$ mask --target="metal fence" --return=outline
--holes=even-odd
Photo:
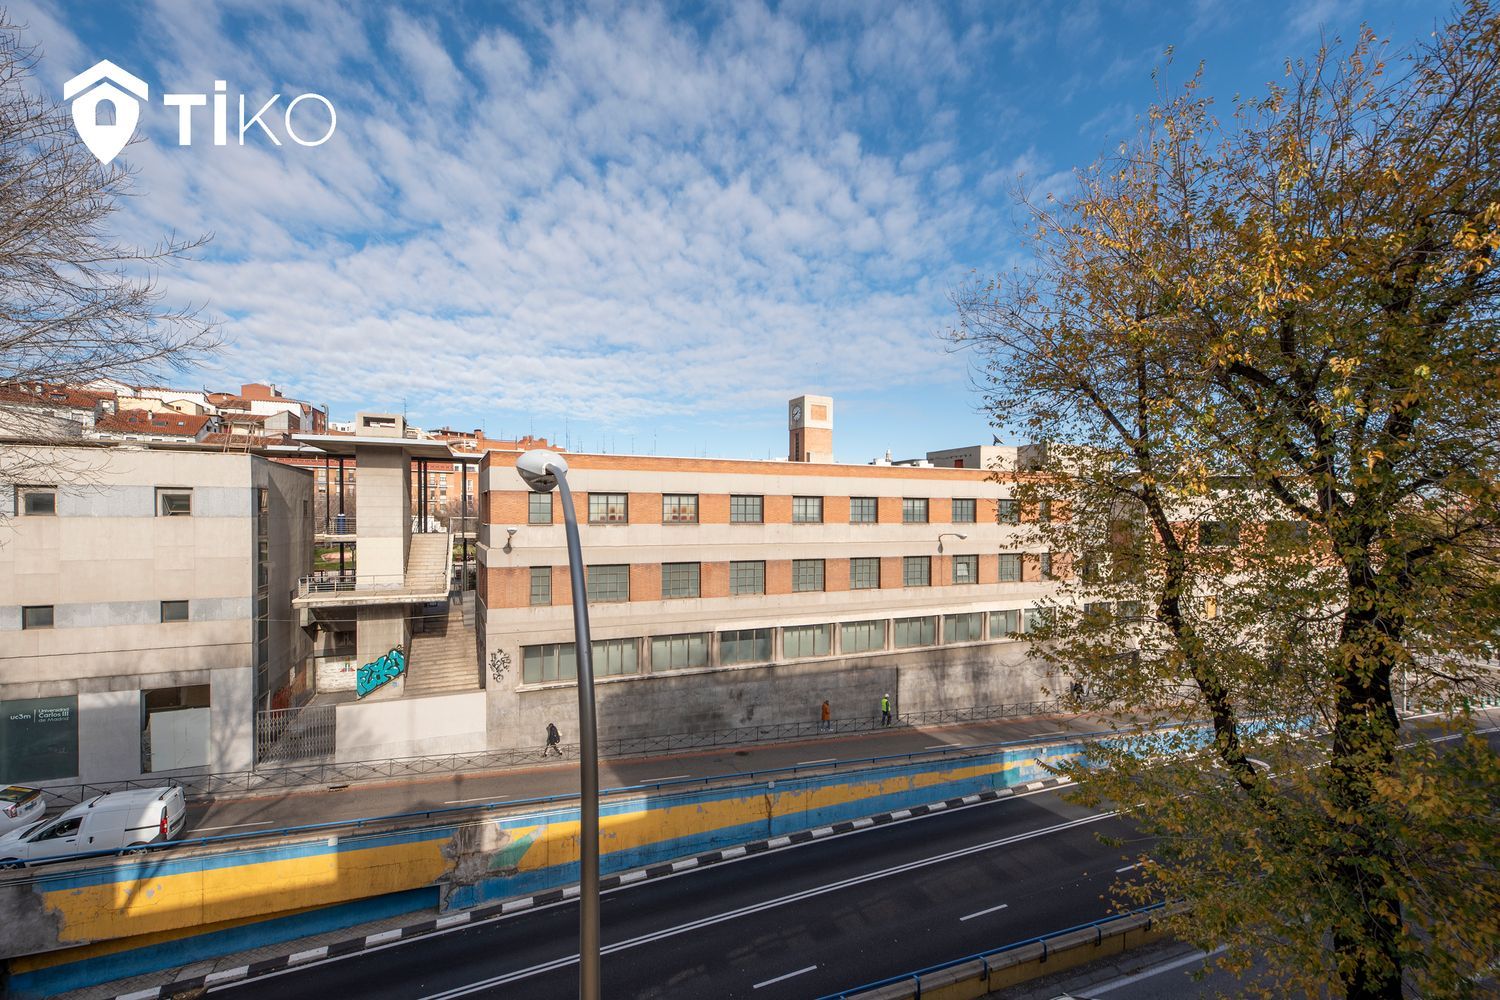
[[[260,712],[259,717],[273,716],[266,728],[257,727],[257,758],[263,762],[254,770],[205,774],[164,775],[135,781],[47,787],[48,797],[60,804],[71,804],[107,791],[158,786],[169,781],[182,786],[189,798],[314,787],[338,787],[365,782],[536,766],[545,738],[539,729],[536,747],[341,763],[332,761],[335,736],[334,705]],[[814,737],[825,731],[817,720],[688,733],[600,740],[600,758],[620,759],[687,750],[770,743]],[[1053,714],[1064,710],[1060,702],[1053,700],[896,715],[890,728],[907,728]],[[829,732],[845,735],[882,729],[878,718],[831,721]],[[563,744],[565,755],[576,758],[577,744]]]

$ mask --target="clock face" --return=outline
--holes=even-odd
[[[793,407],[791,413],[792,420],[795,422],[801,420],[802,414],[802,409],[800,405]]]

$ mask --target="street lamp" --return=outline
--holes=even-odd
[[[598,788],[598,756],[589,623],[587,608],[585,573],[572,497],[566,477],[568,466],[562,457],[548,450],[529,450],[517,458],[516,469],[531,491],[545,493],[558,489],[563,510],[568,550],[574,621],[579,711],[580,767],[580,851],[579,1000],[597,1000],[600,994]]]
[[[943,532],[938,537],[938,554],[944,553],[942,538],[949,537],[955,537],[961,540],[966,540],[967,535],[955,532]]]

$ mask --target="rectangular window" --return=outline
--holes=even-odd
[[[1139,600],[1118,601],[1115,608],[1116,617],[1124,622],[1140,621],[1141,617],[1141,610],[1142,606]]]
[[[1103,602],[1093,602],[1085,603],[1083,607],[1083,618],[1086,623],[1096,626],[1106,625],[1111,620],[1112,608],[1111,602],[1105,601]]]
[[[615,676],[639,673],[638,652],[638,641],[632,637],[624,639],[596,640],[591,642],[590,647],[594,672],[596,676]]]
[[[589,523],[594,524],[628,523],[628,494],[618,493],[592,493],[588,494],[588,511]]]
[[[1052,519],[1051,510],[1051,501],[1048,499],[1039,500],[1038,509],[1038,523],[1045,524],[1050,524]]]
[[[903,587],[926,587],[931,585],[931,558],[927,556],[910,556],[904,557],[903,566]]]
[[[530,492],[528,499],[528,524],[543,525],[553,523],[553,494],[547,493]]]
[[[54,624],[54,606],[27,606],[22,608],[22,630],[52,628]]]
[[[1018,553],[1000,553],[999,558],[999,571],[998,578],[1000,582],[1019,582],[1022,578],[1022,556]]]
[[[977,506],[975,498],[955,498],[952,502],[952,522],[957,523],[975,523]]]
[[[885,646],[885,638],[886,624],[884,620],[866,621],[845,623],[841,625],[840,652],[848,654],[883,650]]]
[[[832,625],[808,625],[782,628],[783,658],[788,659],[802,658],[828,655],[831,650]]]
[[[699,522],[698,503],[699,499],[697,494],[663,494],[662,519],[665,524],[695,524]]]
[[[978,555],[953,556],[952,563],[952,583],[956,585],[977,583]]]
[[[550,566],[530,567],[530,605],[535,606],[550,606],[552,602],[552,570]]]
[[[587,566],[587,600],[591,603],[625,602],[629,600],[629,564]]]
[[[1020,523],[1020,508],[1019,501],[1011,499],[997,500],[997,523],[1014,525]]]
[[[1023,634],[1030,634],[1050,624],[1051,614],[1049,609],[1041,607],[1033,607],[1024,610],[1022,628]]]
[[[850,523],[878,523],[878,503],[876,497],[851,497],[850,502]]]
[[[1017,609],[990,612],[989,635],[991,639],[999,639],[1022,632],[1021,610]]]
[[[653,672],[701,667],[708,667],[709,633],[690,633],[655,637],[651,638],[651,668]]]
[[[1266,538],[1268,545],[1274,548],[1282,548],[1306,546],[1309,541],[1309,525],[1304,521],[1277,520],[1269,522],[1266,527]]]
[[[1219,600],[1217,596],[1213,595],[1202,597],[1202,616],[1204,620],[1212,620],[1218,617],[1219,607]]]
[[[662,568],[662,595],[664,599],[685,598],[695,598],[700,596],[700,563],[663,563]]]
[[[893,621],[893,647],[898,648],[907,648],[934,645],[936,641],[936,619],[933,615],[924,617],[898,618]]]
[[[793,496],[792,523],[823,523],[823,497],[816,497]]]
[[[771,632],[769,628],[724,631],[720,633],[720,651],[719,662],[724,665],[754,662],[768,662],[771,658]]]
[[[1205,548],[1219,548],[1232,547],[1238,545],[1239,539],[1239,525],[1234,523],[1221,521],[1208,521],[1199,523],[1199,546]]]
[[[156,492],[157,498],[157,510],[158,516],[190,516],[192,512],[192,490],[179,488],[158,488]]]
[[[765,594],[765,561],[732,561],[730,565],[730,591],[731,595],[756,594]]]
[[[880,559],[876,557],[856,557],[850,559],[850,590],[865,589],[878,589],[880,585]]]
[[[943,642],[950,643],[979,641],[982,637],[983,621],[983,613],[964,613],[966,614],[947,615],[943,616]]]
[[[818,559],[802,559],[792,561],[792,588],[794,592],[824,591],[825,569],[824,560]]]
[[[1039,554],[1039,566],[1041,579],[1046,580],[1050,580],[1054,579],[1053,574],[1052,553],[1048,551]]]
[[[189,620],[189,600],[174,600],[172,601],[161,601],[160,606],[160,621],[164,623],[175,622],[185,622]]]
[[[904,498],[902,502],[903,524],[928,523],[928,500],[924,498]]]
[[[54,487],[17,487],[17,510],[24,516],[56,516],[56,492]]]
[[[763,523],[763,496],[732,495],[730,505],[730,523]]]
[[[77,696],[0,701],[0,786],[22,782],[37,782],[77,777],[78,773],[78,755]]]
[[[576,648],[574,643],[555,643],[523,647],[523,683],[542,683],[551,681],[576,680]]]

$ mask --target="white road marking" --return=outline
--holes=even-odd
[[[684,774],[648,779],[640,783],[647,784],[665,782],[674,780],[690,778],[692,775]]]
[[[497,796],[491,795],[455,800],[447,800],[444,804],[449,805],[485,801],[500,801],[509,798],[503,795]]]
[[[961,917],[959,921],[963,922],[981,916],[982,916],[1008,908],[1008,904],[999,904],[999,905]]]
[[[1115,873],[1124,873],[1140,867],[1139,863],[1135,863],[1127,866],[1115,869]]]
[[[798,976],[817,969],[818,965],[813,965],[760,983],[754,984],[753,988],[757,989]]]
[[[923,748],[926,749],[948,749],[963,746],[962,744],[957,744],[946,743],[942,744],[932,745]]]
[[[829,758],[827,759],[813,760],[798,762],[795,766],[805,766],[823,764],[833,763],[837,762],[837,758]]]
[[[274,821],[258,821],[256,822],[250,822],[234,824],[197,828],[192,832],[199,833],[213,831],[270,825]]]
[[[1089,996],[1098,996],[1116,989],[1214,956],[1225,950],[1222,946],[1211,952],[1198,951],[1188,955],[1139,972],[1113,980],[1099,986],[1088,988]]]

